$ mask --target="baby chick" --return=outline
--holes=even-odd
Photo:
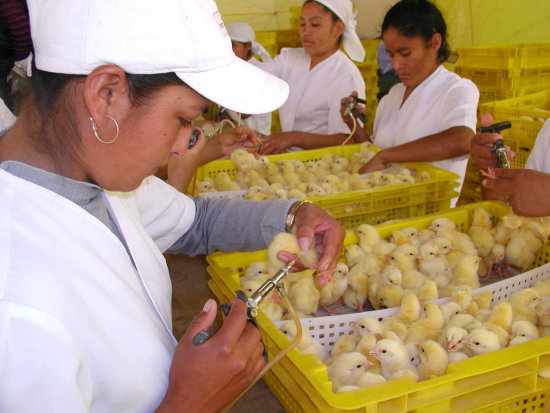
[[[352,266],[356,264],[361,261],[365,254],[358,244],[349,244],[351,245],[347,245],[344,249],[344,252],[348,266]]]
[[[512,306],[513,310],[513,320],[527,320],[534,324],[537,322],[536,308],[541,298],[539,293],[535,290],[531,288],[526,288],[521,290],[516,291],[511,294],[508,300]]]
[[[511,328],[512,332],[510,336],[509,346],[514,346],[520,344],[539,338],[539,332],[536,325],[526,320],[518,320],[513,323]]]
[[[480,284],[478,276],[478,270],[479,264],[481,259],[476,255],[474,256],[464,256],[458,264],[454,269],[453,274],[454,272],[452,284],[459,286],[464,285],[469,286],[474,289],[480,288]]]
[[[360,375],[364,373],[365,369],[370,366],[370,363],[363,354],[356,352],[347,353],[341,354],[334,359],[331,365],[327,366],[328,379],[332,382],[332,390],[337,392],[340,387],[348,385],[353,385],[355,381]]]
[[[317,341],[309,334],[305,328],[302,328],[302,336],[296,347],[298,351],[305,355],[311,354],[317,356],[321,361],[325,361],[326,357],[326,352],[322,344]],[[296,337],[297,331],[296,326],[293,321],[284,321],[278,329],[285,335],[290,342]]]
[[[318,260],[317,254],[312,244],[307,250],[302,250],[299,245],[297,237],[293,233],[280,233],[275,236],[268,247],[268,262],[271,267],[277,269],[286,264],[278,258],[278,252],[285,251],[291,253],[297,256],[300,261],[305,268],[314,268],[314,267]]]
[[[293,273],[286,278],[291,282],[288,288],[288,297],[297,313],[298,312],[304,315],[309,316],[313,314],[317,311],[320,298],[320,291],[316,288],[314,279],[313,278],[313,273],[310,269],[299,273]]]
[[[380,236],[378,232],[375,227],[369,224],[363,224],[358,226],[355,231],[360,239],[359,244],[361,248],[365,253],[369,254],[373,253],[378,246],[381,242]]]
[[[340,261],[337,265],[331,280],[328,281],[320,290],[320,302],[323,306],[327,306],[333,304],[340,299],[346,290],[348,286],[348,268],[346,264]],[[326,309],[330,316],[332,311],[327,308]]]
[[[395,340],[384,339],[377,342],[374,348],[368,353],[380,360],[382,374],[386,380],[388,380],[402,376],[404,370],[408,370],[416,375],[416,370],[414,366],[411,362],[409,356],[406,346],[402,343]]]
[[[410,325],[405,342],[412,342],[419,343],[426,340],[437,340],[439,337],[444,326],[445,320],[442,312],[438,305],[431,303],[424,303],[423,314],[420,319]]]
[[[487,330],[482,328],[478,328],[471,331],[467,337],[462,341],[463,345],[470,349],[475,355],[485,354],[491,352],[499,350],[501,347],[499,339],[496,333]]]
[[[419,345],[418,352],[419,358],[420,360],[417,369],[420,380],[428,380],[432,375],[439,376],[445,374],[449,361],[447,351],[434,340],[426,340]]]

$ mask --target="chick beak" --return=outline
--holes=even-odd
[[[383,336],[379,333],[375,333],[375,336],[377,340],[380,340],[382,337]]]
[[[448,343],[448,345],[447,350],[450,351],[454,351],[455,347],[456,347],[456,343],[451,339]]]
[[[473,344],[472,343],[469,339],[465,339],[462,342],[466,347],[471,348],[469,347]]]
[[[511,332],[509,339],[511,340],[517,336],[517,333],[513,332],[512,334]]]
[[[368,360],[364,363],[364,367],[367,368],[368,368],[374,365],[374,363],[369,360]]]
[[[356,321],[352,321],[351,323],[350,321],[350,325],[354,330],[358,330],[359,327],[357,322]]]
[[[374,356],[374,357],[378,357],[380,355],[379,351],[375,349],[371,349],[368,354]]]
[[[550,314],[550,308],[548,308],[542,313],[546,315]]]

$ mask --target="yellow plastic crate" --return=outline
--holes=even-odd
[[[377,47],[379,43],[379,39],[360,39],[361,43],[365,51],[365,58],[362,64],[369,65],[377,65]]]
[[[550,87],[550,67],[543,70],[539,70],[535,73],[529,74],[519,74],[516,76],[509,76],[508,70],[478,68],[460,67],[455,67],[455,72],[462,77],[472,80],[480,90],[487,91],[513,90],[522,95],[543,90]]]
[[[550,68],[550,43],[543,43],[539,44],[521,44],[501,45],[477,47],[457,48],[458,56],[457,66],[463,67],[476,68],[508,70],[510,76],[515,76],[523,74],[530,74],[534,71],[546,68]]]
[[[509,145],[516,154],[515,158],[510,161],[513,168],[523,168],[538,134],[544,123],[550,116],[550,90],[546,90],[520,97],[481,104],[478,111],[480,116],[486,112],[491,114],[496,122],[507,120],[512,122],[512,128],[501,132],[504,138],[505,143]],[[533,120],[527,119],[525,117],[533,118]]]
[[[421,163],[407,163],[402,164],[419,174],[424,171],[429,172],[431,178],[423,182],[379,187],[364,191],[345,192],[309,198],[312,202],[326,210],[332,216],[340,221],[345,228],[354,228],[358,222],[368,222],[372,224],[377,224],[392,219],[407,218],[431,213],[450,208],[450,200],[458,195],[453,189],[458,185],[456,181],[458,175],[430,165]],[[303,161],[317,161],[326,153],[337,154],[349,159],[353,153],[357,152],[359,145],[345,145],[305,151],[300,151],[268,156],[272,163],[282,159],[299,159]],[[238,171],[231,160],[217,160],[204,165],[197,170],[196,177],[199,182],[208,176],[214,179],[221,172],[227,172],[233,179]]]
[[[457,202],[457,206],[459,206],[482,201],[482,195],[481,188],[480,179],[477,167],[473,162],[471,156],[468,161],[465,177],[461,191],[460,196]]]
[[[263,378],[287,412],[470,412],[520,412],[543,411],[546,407],[550,393],[550,380],[537,376],[538,371],[550,367],[550,336],[496,352],[472,358],[450,365],[445,375],[421,382],[404,379],[395,380],[349,393],[337,394],[332,392],[325,367],[315,356],[304,356],[294,348]],[[239,277],[250,263],[267,259],[266,250],[257,252],[225,254],[216,253],[206,258],[209,264],[208,271],[212,278],[208,283],[213,292],[223,303],[235,297],[234,291],[239,288]],[[428,227],[433,218],[445,216],[452,219],[460,230],[465,230],[471,223],[472,210],[476,207],[481,206],[497,217],[505,216],[510,210],[505,204],[498,202],[483,202],[453,209],[447,212],[377,227],[381,236],[386,236],[396,229],[413,226],[419,229]],[[526,287],[536,280],[550,277],[550,268],[546,267],[488,286],[497,298],[504,298],[514,290]],[[267,351],[271,357],[287,346],[288,342],[272,322],[260,312],[258,322]],[[352,329],[341,319],[348,316],[332,316],[321,322],[321,329],[311,327],[307,320],[302,320],[305,327],[315,336],[336,340],[338,336],[333,330]],[[545,245],[537,255],[535,267],[549,262],[550,245]],[[372,316],[391,315],[397,308],[372,312]],[[345,244],[357,242],[357,236],[351,232],[346,238]]]

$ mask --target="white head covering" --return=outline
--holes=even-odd
[[[344,49],[351,59],[362,63],[365,58],[365,51],[356,32],[356,26],[357,22],[355,18],[357,13],[353,11],[353,5],[350,0],[313,0],[325,6],[337,15],[345,24],[345,30],[343,34],[343,45]]]
[[[137,74],[151,74],[173,72],[190,87],[207,98],[227,108],[243,113],[254,114],[271,112],[282,105],[288,97],[289,89],[285,82],[236,57],[231,48],[231,42],[220,13],[213,0],[163,0],[160,5],[156,2],[149,0],[28,0],[31,30],[37,68],[48,72],[87,75],[99,66],[106,64],[116,64],[128,73]]]
[[[260,56],[264,62],[270,60],[271,60],[271,56],[267,50],[259,43],[255,41],[255,34],[253,30],[250,25],[244,22],[235,22],[227,25],[226,27],[231,40],[239,42],[246,43],[251,42],[252,46],[251,50],[251,54]]]

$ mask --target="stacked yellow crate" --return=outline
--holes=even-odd
[[[479,107],[479,114],[487,112],[491,114],[496,122],[505,121],[510,121],[512,125],[511,129],[505,130],[501,132],[503,136],[505,144],[509,145],[515,153],[515,157],[511,161],[512,168],[523,168],[526,162],[538,134],[544,123],[550,116],[550,89],[516,98],[481,104]]]
[[[374,120],[378,103],[377,95],[379,90],[378,87],[378,78],[377,71],[378,67],[377,58],[377,50],[376,50],[379,40],[375,39],[371,40],[366,39],[362,39],[361,42],[365,50],[365,60],[361,63],[356,63],[359,69],[365,82],[366,92],[366,109],[367,122],[364,126],[364,130],[369,136],[372,135]]]
[[[461,48],[457,49],[459,57],[455,67],[455,72],[461,76],[472,80],[478,87],[480,91],[480,103],[500,100],[517,97],[543,90],[550,87],[550,44],[515,44],[509,45]]]

